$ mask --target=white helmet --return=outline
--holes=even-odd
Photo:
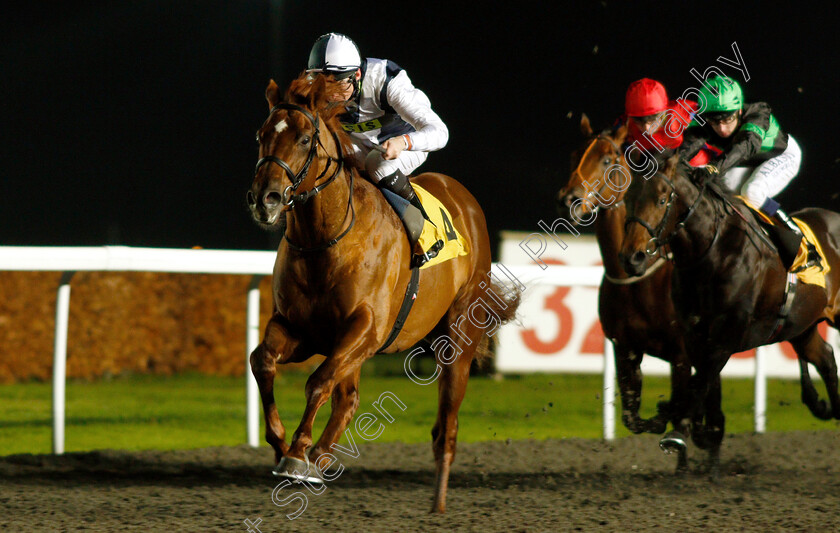
[[[357,45],[347,36],[337,33],[329,33],[318,38],[314,44],[309,55],[307,72],[322,72],[332,74],[339,78],[348,76],[359,68],[361,64],[361,58]]]

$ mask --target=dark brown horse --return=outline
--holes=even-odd
[[[250,358],[260,391],[266,424],[266,438],[275,451],[276,475],[318,482],[320,460],[340,438],[358,406],[360,366],[381,350],[398,316],[411,276],[409,243],[402,224],[379,190],[344,161],[350,145],[337,118],[344,108],[328,104],[325,78],[301,76],[291,84],[283,102],[276,84],[272,80],[265,93],[271,113],[258,132],[261,158],[247,199],[254,219],[267,227],[286,217],[287,229],[277,255],[273,279],[274,309],[263,340]],[[428,336],[447,345],[438,351],[439,407],[432,434],[437,476],[433,511],[444,512],[450,468],[455,455],[459,408],[464,396],[471,364],[486,328],[492,323],[504,323],[514,316],[520,292],[503,290],[489,279],[491,264],[489,239],[483,212],[473,196],[456,180],[440,174],[424,173],[411,180],[436,196],[449,209],[454,227],[467,239],[469,253],[420,271],[416,302],[401,330],[384,353],[406,350]],[[273,391],[276,364],[304,361],[317,353],[327,357],[306,382],[306,409],[289,445],[285,440],[285,430],[276,409]],[[316,412],[332,395],[332,413],[318,442],[313,447],[312,432]]]
[[[677,316],[671,298],[671,282],[673,264],[667,260],[665,250],[647,260],[645,276],[629,277],[621,266],[618,254],[624,235],[625,206],[623,199],[627,184],[620,176],[612,176],[609,184],[605,178],[609,169],[615,165],[622,165],[627,179],[632,175],[620,147],[627,133],[627,128],[594,136],[588,119],[584,115],[581,121],[581,130],[586,139],[583,148],[573,153],[573,171],[567,184],[558,192],[558,201],[568,208],[574,204],[579,217],[583,219],[594,216],[597,239],[605,270],[605,274],[599,290],[599,315],[604,333],[613,343],[617,374],[622,404],[622,422],[633,433],[664,433],[669,420],[678,431],[682,429],[681,419],[671,415],[670,403],[684,403],[692,369],[679,331],[675,326]],[[671,401],[659,403],[656,416],[647,420],[640,417],[642,374],[640,367],[644,354],[650,354],[671,364]],[[687,467],[685,448],[679,447],[678,470]]]
[[[840,214],[821,209],[805,209],[794,215],[811,226],[823,248],[826,263],[831,266],[824,286],[800,283],[790,299],[786,290],[788,276],[774,247],[760,236],[745,205],[706,176],[706,170],[692,170],[674,158],[669,161],[665,172],[657,172],[650,180],[635,176],[625,196],[627,211],[627,230],[620,254],[625,270],[634,275],[643,275],[650,255],[663,245],[670,244],[675,264],[672,285],[674,303],[686,338],[685,346],[696,372],[691,379],[691,398],[687,404],[671,406],[689,420],[694,443],[711,450],[713,475],[717,473],[720,444],[724,435],[725,421],[720,405],[720,372],[732,354],[786,339],[792,343],[800,361],[803,401],[815,416],[822,419],[840,418],[837,370],[832,348],[818,335],[817,326],[823,319],[836,328],[836,316],[840,310],[840,253],[837,238],[840,233]],[[820,400],[807,371],[807,362],[814,365],[825,383],[830,403]]]

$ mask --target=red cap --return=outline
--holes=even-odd
[[[667,108],[668,100],[667,94],[663,85],[657,81],[648,78],[644,78],[632,83],[628,88],[625,101],[625,114],[631,117],[641,117],[655,114],[660,112]]]

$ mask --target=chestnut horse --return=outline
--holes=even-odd
[[[621,267],[618,254],[624,235],[625,207],[623,197],[631,174],[620,147],[625,139],[627,128],[623,127],[614,132],[605,131],[594,137],[588,118],[584,115],[581,121],[581,131],[586,139],[584,147],[572,154],[573,170],[568,182],[558,193],[558,202],[568,207],[574,205],[580,219],[595,216],[595,230],[605,272],[599,291],[599,315],[604,334],[612,341],[622,405],[622,422],[633,433],[664,433],[670,420],[676,430],[682,430],[682,419],[671,415],[670,403],[684,403],[691,372],[691,367],[679,330],[674,327],[677,317],[671,298],[671,280],[673,268],[664,251],[648,259],[646,275],[630,278]],[[644,354],[650,354],[671,364],[671,401],[658,403],[656,416],[647,420],[640,417],[642,378],[640,366]],[[620,179],[620,173],[612,177],[613,183],[607,183],[605,176],[612,165],[621,165],[626,179]],[[678,447],[678,471],[687,467],[685,447]]]
[[[247,199],[254,219],[263,226],[275,225],[284,216],[288,226],[278,250],[273,277],[274,308],[262,342],[250,356],[264,410],[267,442],[274,448],[277,475],[313,482],[321,481],[321,461],[341,436],[359,404],[360,365],[379,352],[393,353],[410,348],[428,336],[447,343],[452,352],[444,358],[438,349],[439,407],[432,433],[436,470],[436,481],[433,511],[444,512],[450,468],[455,455],[459,408],[466,389],[471,364],[488,323],[503,323],[513,318],[519,301],[519,290],[504,291],[489,278],[491,265],[490,246],[484,215],[475,198],[457,181],[441,174],[424,173],[411,180],[436,196],[450,211],[452,224],[468,243],[469,253],[419,271],[419,285],[414,306],[393,342],[382,352],[400,310],[412,275],[410,266],[411,250],[402,223],[379,190],[344,159],[351,145],[338,120],[345,108],[328,103],[325,77],[303,75],[291,83],[283,102],[273,79],[265,90],[270,114],[258,133],[260,159]],[[277,364],[303,361],[318,353],[326,358],[307,380],[306,409],[289,445],[275,405],[273,387]],[[318,442],[312,447],[313,424],[317,411],[332,395],[332,413]]]
[[[825,287],[799,282],[790,299],[786,287],[788,276],[776,250],[758,235],[751,214],[742,202],[708,178],[705,170],[692,170],[674,156],[668,163],[665,172],[658,172],[648,180],[636,176],[626,193],[627,227],[620,254],[625,270],[636,276],[645,272],[649,254],[669,243],[675,262],[672,283],[673,300],[685,335],[685,347],[696,372],[691,379],[689,403],[671,406],[688,419],[694,442],[711,451],[713,477],[718,474],[720,445],[724,435],[725,419],[720,408],[720,372],[732,354],[788,339],[796,351],[800,362],[802,399],[816,417],[823,419],[840,418],[837,369],[832,348],[818,335],[817,324],[825,319],[834,328],[840,307],[840,250],[836,236],[840,235],[840,214],[810,207],[794,215],[811,226],[823,249],[826,263],[832,266],[825,280]],[[808,362],[815,366],[826,386],[830,403],[820,400],[808,373]]]

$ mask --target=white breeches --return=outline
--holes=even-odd
[[[723,181],[728,188],[744,196],[756,207],[761,207],[766,199],[774,197],[782,191],[798,173],[801,165],[801,150],[798,144],[792,136],[788,136],[788,145],[785,151],[781,154],[764,162],[757,167],[735,167],[726,172],[723,177]]]
[[[356,138],[351,137],[355,148],[353,156],[359,160],[364,162],[364,166],[371,180],[376,183],[383,178],[392,174],[397,170],[401,170],[404,175],[408,176],[428,158],[428,152],[403,150],[397,159],[393,160],[385,160],[382,153],[367,146],[360,142],[356,142]]]

